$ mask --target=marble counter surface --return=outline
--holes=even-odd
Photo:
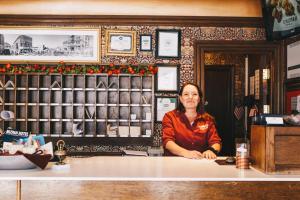
[[[236,169],[234,165],[218,165],[214,160],[200,159],[202,160],[189,159],[178,157],[152,157],[130,156],[98,156],[100,157],[77,158],[69,158],[65,161],[70,164],[69,168],[62,169],[58,170],[53,168],[54,163],[49,163],[45,170],[38,169],[40,168],[25,170],[0,170],[0,180],[91,180],[114,181],[300,181],[300,175],[267,175],[252,168],[244,170]]]

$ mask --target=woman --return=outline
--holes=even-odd
[[[204,111],[203,106],[201,103],[202,97],[202,93],[197,85],[190,83],[185,83],[179,91],[179,103],[176,109],[165,114],[162,123],[163,143],[165,151],[165,155],[176,155],[194,159],[206,158],[209,159],[214,159],[221,150],[221,140],[216,129],[213,117]]]

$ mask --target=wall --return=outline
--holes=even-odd
[[[194,47],[195,41],[200,40],[246,40],[250,41],[261,40],[265,40],[265,32],[263,28],[246,28],[238,27],[234,28],[222,27],[187,27],[165,26],[102,26],[101,36],[102,40],[101,44],[102,48],[102,57],[101,59],[102,63],[113,63],[117,64],[126,63],[155,63],[153,64],[163,63],[180,64],[180,84],[188,81],[193,83]],[[152,34],[153,49],[155,50],[155,31],[157,28],[166,29],[181,29],[182,33],[181,44],[181,52],[182,56],[180,60],[172,59],[169,60],[155,59],[155,52],[139,52],[139,34]],[[105,29],[118,30],[132,30],[137,31],[137,57],[113,56],[104,56],[105,42]],[[70,151],[82,151],[86,152],[95,151],[119,151],[120,148],[129,148],[139,150],[144,150],[147,148],[143,146],[128,146],[124,147],[106,146],[95,146],[75,146],[69,147]],[[153,146],[161,146],[161,124],[156,123],[155,126]],[[214,64],[224,62],[229,65],[228,60],[232,60],[232,58],[223,58],[220,55],[218,58],[214,58]],[[244,72],[240,70],[234,70],[240,75]],[[164,93],[164,95],[172,96],[173,94]],[[154,95],[161,95],[161,93],[157,93]],[[209,64],[209,60],[205,61]],[[240,69],[238,65],[236,69]],[[241,63],[237,61],[236,63]]]
[[[98,26],[95,25],[91,26],[84,26],[87,28],[101,28],[101,63],[109,63],[120,64],[124,63],[129,64],[147,63],[152,64],[167,63],[180,65],[180,84],[188,81],[193,82],[194,73],[193,75],[194,57],[194,42],[200,40],[249,40],[247,41],[261,40],[265,39],[264,29],[262,28],[227,27],[201,27],[179,26]],[[131,30],[137,32],[137,38],[136,42],[137,54],[135,57],[121,56],[105,56],[105,30]],[[157,28],[164,29],[181,29],[181,59],[155,59],[155,32]],[[123,148],[126,148],[138,150],[144,150],[148,147],[142,146],[121,146],[89,145],[87,146],[68,146],[69,151],[74,152],[96,152],[119,151]],[[152,44],[153,52],[139,52],[139,34],[151,34],[153,39]],[[161,146],[161,124],[156,123],[154,129],[154,135],[153,146]],[[218,63],[222,62],[221,56],[218,61],[213,61]],[[162,94],[171,96],[175,94],[166,93]],[[156,95],[163,95],[160,93],[156,93]]]
[[[9,1],[0,1],[1,9],[0,14],[19,14],[36,15],[40,14],[45,15],[135,15],[166,16],[223,16],[246,17],[262,17],[260,0],[201,0],[153,0],[105,0],[98,1],[92,0],[86,0],[84,1],[78,0],[11,0]]]
[[[231,25],[222,24],[221,27],[215,27],[207,22],[203,25],[200,26],[197,20],[194,25],[189,22],[189,26],[156,26],[152,24],[148,26],[142,24],[125,26],[114,25],[116,22],[109,24],[109,17],[106,25],[97,25],[94,21],[92,24],[81,21],[80,22],[80,27],[91,28],[101,28],[101,63],[127,64],[148,63],[156,64],[163,63],[180,64],[180,84],[188,81],[193,82],[193,68],[195,56],[194,53],[194,43],[198,40],[247,40],[251,41],[258,40],[265,40],[265,30],[262,28],[256,28],[250,23],[245,26],[230,27]],[[0,24],[10,24],[9,20],[5,19],[5,17],[1,19],[1,15],[18,16],[19,18],[17,24],[21,22],[20,16],[42,15],[43,23],[47,21],[47,14],[50,17],[58,15],[72,16],[79,15],[83,15],[88,17],[94,15],[104,15],[119,16],[123,15],[134,16],[136,20],[138,15],[149,16],[197,16],[217,16],[254,18],[259,18],[263,15],[261,13],[260,0],[230,0],[232,1],[206,0],[201,1],[195,0],[189,0],[183,1],[175,0],[171,1],[165,0],[155,1],[151,0],[142,2],[134,0],[126,1],[126,5],[123,0],[107,1],[94,1],[90,0],[84,1],[78,1],[60,0],[48,1],[30,0],[26,1],[16,0],[10,1],[0,1],[1,8],[0,15]],[[152,34],[153,50],[155,50],[155,31],[157,28],[166,29],[181,29],[182,33],[181,44],[181,60],[171,59],[169,60],[155,59],[155,52],[139,52],[139,34]],[[137,32],[137,57],[112,56],[104,56],[105,44],[105,29],[118,30],[131,30]],[[144,150],[148,147],[142,146],[128,146],[122,147],[109,145],[105,146],[90,145],[88,146],[68,146],[69,151],[76,152],[76,151],[85,152],[119,151],[123,148],[128,148],[138,150]],[[155,126],[153,146],[161,146],[161,124],[156,123]],[[70,20],[72,26],[79,26]],[[148,17],[148,24],[152,17]],[[26,19],[27,24],[31,22]],[[41,24],[35,21],[34,24]],[[59,21],[52,20],[54,23]],[[53,25],[57,27],[62,25]],[[173,94],[164,94],[168,96]],[[184,22],[180,21],[175,24]],[[33,16],[31,20],[35,20]]]
[[[261,40],[265,40],[265,32],[263,28],[228,27],[201,27],[179,26],[98,26],[95,25],[91,26],[84,26],[87,28],[101,28],[101,63],[109,63],[120,64],[124,63],[128,64],[147,63],[152,64],[167,63],[180,65],[180,84],[188,81],[193,82],[194,73],[193,75],[194,57],[194,43],[198,40],[246,40],[250,41]],[[105,30],[131,30],[137,32],[137,42],[136,46],[137,50],[137,54],[135,57],[121,56],[107,56],[104,54],[105,50]],[[164,29],[181,29],[181,59],[155,59],[155,32],[157,28]],[[106,145],[90,145],[88,146],[68,146],[70,152],[76,152],[78,151],[83,152],[95,152],[118,151],[123,148],[126,148],[140,150],[144,150],[148,147],[142,146],[129,146],[123,147]],[[139,34],[151,34],[153,39],[152,44],[153,52],[139,52]],[[161,124],[156,123],[154,129],[154,135],[153,146],[161,146]],[[166,93],[165,95],[175,95]],[[219,61],[213,61],[216,62],[221,62],[219,57]],[[155,95],[163,95],[159,93],[158,93]]]

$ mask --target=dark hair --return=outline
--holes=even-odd
[[[178,95],[181,96],[182,96],[183,91],[184,89],[187,85],[191,85],[197,88],[198,93],[200,98],[200,100],[198,104],[196,109],[197,113],[202,114],[206,111],[204,111],[204,106],[202,102],[202,100],[203,94],[198,85],[197,85],[193,83],[187,82],[188,83],[184,83],[182,87],[180,89]],[[185,112],[185,109],[179,98],[178,99],[178,105],[176,109],[177,110],[181,112]]]

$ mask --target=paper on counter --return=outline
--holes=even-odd
[[[123,151],[126,155],[141,156],[148,156],[147,152],[143,151],[128,150],[123,150]]]

